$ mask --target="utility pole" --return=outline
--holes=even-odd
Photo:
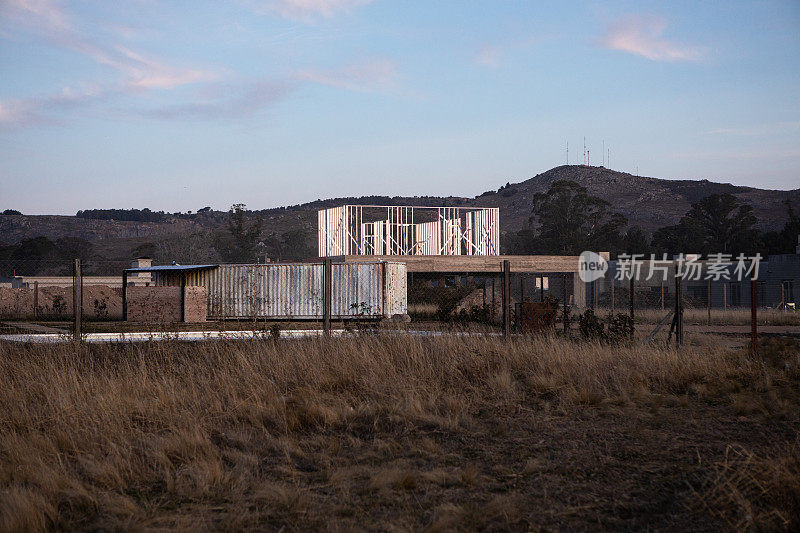
[[[757,341],[758,343],[757,320],[757,311],[758,299],[757,290],[756,271],[753,267],[751,281],[751,355],[754,359],[758,353]]]
[[[562,294],[563,302],[562,300],[563,314],[563,329],[565,334],[569,331],[569,322],[568,317],[569,313],[567,295],[567,274],[562,274],[563,283],[562,286]]]
[[[511,332],[511,311],[510,276],[510,260],[503,260],[503,284],[502,289],[503,311],[503,334],[505,337],[509,337]]]
[[[81,331],[82,327],[81,323],[82,315],[82,274],[81,259],[74,259],[73,292],[73,300],[74,328],[73,337],[75,341],[81,341]]]
[[[323,333],[326,337],[330,336],[331,330],[332,294],[332,260],[329,256],[323,259],[323,307],[322,311],[323,319]]]
[[[631,271],[630,284],[629,307],[629,312],[631,323],[633,327],[631,331],[631,340],[633,341],[635,337],[635,323],[634,308],[635,286],[635,280],[632,272]]]

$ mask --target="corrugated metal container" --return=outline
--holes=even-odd
[[[223,265],[205,270],[185,273],[187,286],[205,286],[208,291],[208,318],[322,319],[323,264],[300,263],[295,264]],[[336,263],[332,265],[332,319],[389,317],[407,312],[406,264],[401,262],[367,262],[361,263]],[[154,272],[155,285],[180,285],[180,272]]]

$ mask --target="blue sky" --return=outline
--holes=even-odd
[[[568,141],[570,163],[582,162],[585,135],[591,163],[661,178],[695,178],[777,189],[800,188],[800,2],[603,2],[319,0],[243,0],[215,2],[0,0],[0,209],[15,208],[27,213],[74,214],[78,209],[148,207],[172,212],[245,203],[251,208],[266,208],[330,197],[368,194],[473,196],[508,182],[521,181],[566,161],[565,145]],[[611,159],[604,162],[603,142]]]

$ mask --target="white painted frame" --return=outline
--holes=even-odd
[[[320,257],[350,255],[469,255],[488,256],[499,255],[499,209],[476,207],[435,207],[356,205],[344,205],[318,211],[318,249]],[[364,208],[369,209],[386,209],[385,219],[364,221]],[[437,216],[435,221],[415,223],[415,212],[435,210]]]

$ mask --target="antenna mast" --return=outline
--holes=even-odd
[[[587,158],[586,145],[585,137],[584,135],[583,142],[583,163],[585,166],[587,162]]]
[[[602,143],[603,147],[603,150],[601,154],[602,162],[602,166],[605,166],[605,154],[606,150],[605,147],[605,143],[603,139]]]
[[[566,164],[569,165],[569,153],[568,140],[566,143]]]

